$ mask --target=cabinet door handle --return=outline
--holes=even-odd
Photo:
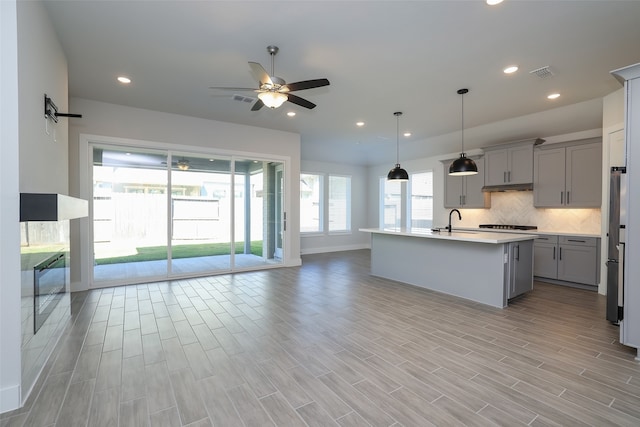
[[[559,260],[562,260],[562,247],[560,247],[559,250]]]
[[[572,242],[586,243],[586,241],[585,240],[573,239],[567,239],[567,241]]]
[[[519,245],[516,245],[516,258],[515,256],[516,261],[519,261]]]
[[[556,258],[556,247],[554,247],[553,250],[553,260],[557,259]]]
[[[571,192],[567,191],[566,202],[567,205],[571,204],[570,203],[570,193]]]
[[[506,182],[511,182],[511,171],[508,171],[507,176],[508,181]]]
[[[463,205],[466,205],[466,195],[464,195],[462,196],[463,200]]]
[[[564,202],[564,193],[562,190],[561,193],[560,204],[563,204]]]
[[[507,173],[505,170],[503,173],[503,183],[506,183],[507,181]]]
[[[460,195],[459,198],[459,204],[461,207],[462,203],[462,195]]]

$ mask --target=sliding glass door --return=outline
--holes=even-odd
[[[167,278],[188,277],[276,265],[282,263],[283,229],[282,199],[284,166],[282,162],[214,156],[184,152],[141,150],[95,145],[93,149],[93,228],[94,262],[93,283],[97,286],[140,282]]]
[[[144,277],[151,279],[166,277],[168,272],[167,261],[168,257],[167,234],[167,195],[168,189],[167,154],[149,150],[135,150],[127,148],[108,148],[94,147],[92,175],[93,181],[93,243],[94,265],[93,279],[95,283],[118,283],[130,278]]]

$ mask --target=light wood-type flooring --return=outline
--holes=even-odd
[[[507,309],[497,309],[369,275],[369,250],[303,256],[303,266],[96,290],[72,294],[73,319],[24,408],[0,416],[0,426],[154,426],[450,426],[521,425],[542,426],[640,426],[640,364],[633,359],[636,352],[617,343],[618,328],[604,320],[605,298],[593,292],[535,282],[535,290],[512,302]]]

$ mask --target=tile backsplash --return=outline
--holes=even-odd
[[[533,203],[533,191],[517,191],[515,192],[496,192],[491,194],[491,209],[469,209],[461,210],[463,219],[458,223],[463,227],[476,227],[480,224],[499,224],[536,225],[540,231],[575,233],[582,234],[601,234],[601,214],[600,209],[562,209],[534,208]]]

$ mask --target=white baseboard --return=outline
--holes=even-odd
[[[303,249],[301,249],[301,255],[305,255],[321,253],[337,252],[353,250],[370,249],[370,243],[361,243],[363,244],[346,245],[342,246],[322,247],[318,247]]]
[[[18,383],[17,385],[0,389],[0,414],[13,410],[17,409],[21,406],[20,403],[20,386]]]

